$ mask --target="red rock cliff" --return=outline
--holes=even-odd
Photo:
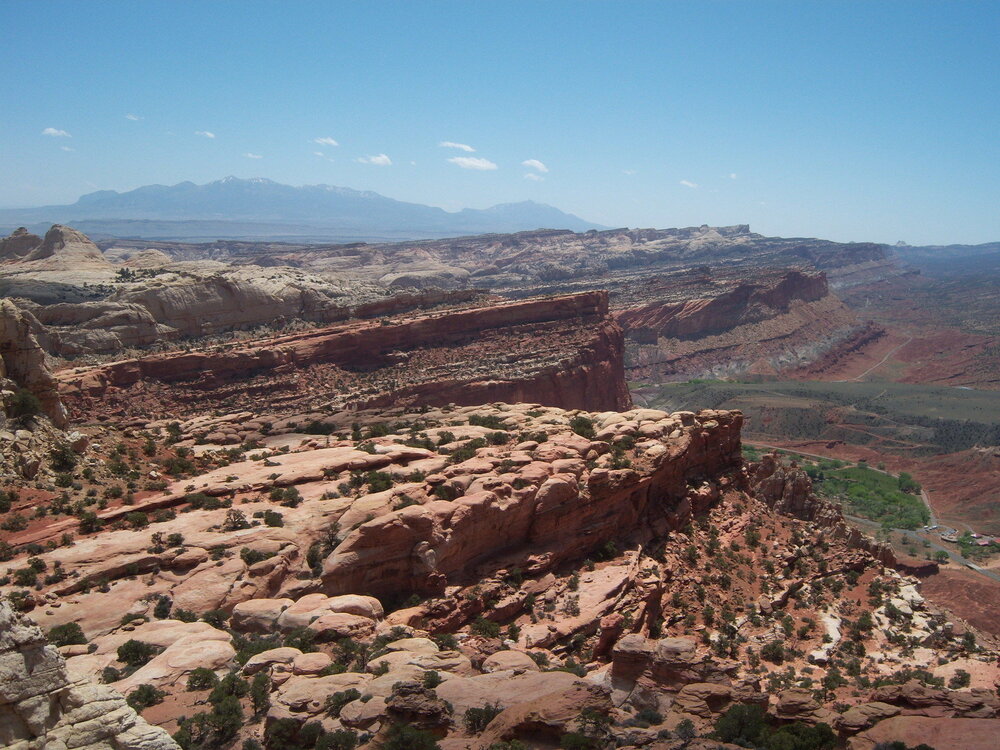
[[[608,294],[598,291],[508,304],[449,311],[392,321],[359,321],[261,341],[240,348],[157,355],[61,373],[62,391],[76,411],[101,403],[115,405],[114,393],[138,392],[152,384],[185,389],[173,402],[237,393],[240,384],[258,380],[258,392],[300,390],[302,398],[315,395],[324,385],[335,394],[332,377],[317,377],[314,383],[292,375],[311,369],[333,368],[344,405],[377,407],[393,404],[471,404],[495,401],[532,402],[561,407],[606,410],[630,408],[631,402],[624,378],[622,330],[608,317]],[[120,398],[117,406],[128,409]]]

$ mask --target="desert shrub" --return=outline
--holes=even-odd
[[[270,695],[271,681],[269,676],[264,672],[260,672],[254,676],[250,686],[250,697],[255,716],[259,717],[266,713],[270,706]]]
[[[493,703],[477,708],[473,707],[466,710],[463,717],[463,723],[467,731],[471,734],[479,734],[483,732],[491,721],[503,711],[503,707],[498,703]]]
[[[213,689],[218,685],[219,679],[213,670],[203,667],[197,667],[189,675],[186,687],[187,691],[195,691]]]
[[[349,689],[349,690],[338,692],[327,697],[324,707],[325,712],[332,717],[339,717],[341,711],[343,707],[361,697],[361,693],[355,689]]]
[[[49,454],[51,468],[57,472],[72,472],[77,465],[78,459],[76,454],[68,444],[64,443],[59,443],[50,449]]]
[[[113,683],[121,679],[121,671],[111,666],[103,668],[101,675],[101,682],[107,684]]]
[[[428,732],[416,729],[408,725],[397,724],[392,726],[387,733],[385,741],[382,743],[381,750],[441,750],[433,735]]]
[[[140,684],[137,688],[126,697],[127,704],[139,713],[145,708],[161,703],[166,694],[165,692],[149,684]]]
[[[172,606],[172,601],[167,595],[160,595],[157,599],[156,605],[154,607],[153,616],[157,619],[166,619],[170,617]]]
[[[761,648],[760,655],[762,659],[769,661],[775,664],[779,664],[783,663],[785,656],[783,644],[777,641],[773,641],[766,644]]]
[[[429,689],[433,689],[440,685],[443,680],[438,672],[434,670],[427,670],[422,677],[422,687]]]
[[[970,673],[963,669],[957,669],[954,675],[950,679],[947,686],[952,689],[959,689],[967,687],[971,684],[971,677]]]
[[[86,638],[79,624],[74,622],[56,626],[49,630],[48,634],[48,638],[51,643],[57,646],[78,645],[87,643]]]
[[[501,629],[500,624],[492,621],[480,616],[470,625],[470,632],[475,635],[492,638],[499,638]]]
[[[265,510],[263,518],[265,525],[269,527],[284,527],[283,516],[281,513],[271,510]]]
[[[25,422],[42,413],[42,408],[39,399],[29,391],[25,389],[17,389],[11,401],[10,412],[10,416],[15,419]]]
[[[572,431],[585,438],[593,440],[596,436],[593,420],[582,415],[577,415],[571,419],[569,425]]]
[[[643,722],[653,725],[657,725],[663,723],[663,718],[662,714],[655,710],[650,708],[644,708],[637,712],[635,718]]]
[[[123,663],[130,667],[138,668],[149,662],[159,651],[157,647],[151,644],[133,639],[129,639],[117,649],[117,657],[118,661]]]

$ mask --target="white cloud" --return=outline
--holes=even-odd
[[[634,169],[625,169],[621,171],[623,172],[622,173],[630,176],[636,174],[636,170]]]
[[[439,147],[452,148],[458,149],[470,153],[475,152],[474,148],[466,144],[448,141],[443,141],[438,144]]]
[[[452,157],[446,160],[464,169],[479,170],[483,171],[490,170],[494,170],[498,169],[497,164],[485,158],[471,157]]]
[[[392,160],[385,154],[384,153],[373,156],[358,157],[357,162],[368,164],[379,166],[388,166],[392,165]]]
[[[536,159],[529,159],[522,162],[521,164],[526,167],[537,170],[539,172],[544,173],[548,173],[549,171],[548,167],[543,163]]]
[[[195,131],[195,134],[211,139],[215,139],[216,135],[210,131]]]
[[[334,139],[330,137],[320,137],[313,139],[313,142],[320,145],[324,145],[334,147],[339,146],[339,143]]]
[[[524,173],[524,179],[535,181],[544,181],[544,178],[539,175],[535,173]]]
[[[320,151],[314,151],[313,154],[319,157],[323,157],[325,156],[324,152]]]
[[[131,113],[125,114],[125,118],[131,121],[138,121],[143,119],[142,117]]]
[[[739,176],[735,173],[731,173],[730,172],[729,177],[732,180],[736,180],[738,177]]]
[[[72,137],[67,131],[50,127],[48,127],[41,131],[43,135],[55,137]]]
[[[264,157],[261,155],[248,152],[243,155],[247,158],[254,159],[261,159]]]
[[[689,188],[696,189],[699,187],[698,184],[687,180],[682,180],[678,183],[681,185]]]
[[[74,149],[68,146],[64,146],[66,145],[60,147],[63,151],[70,152],[74,151]]]

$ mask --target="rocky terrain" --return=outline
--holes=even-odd
[[[43,632],[24,615],[14,611],[6,601],[0,601],[0,672],[3,678],[0,690],[0,743],[11,750],[31,750],[35,748],[113,748],[117,750],[174,750],[178,747],[165,730],[150,725],[128,705],[122,695],[110,687],[68,674],[65,661],[56,648],[48,643]]]
[[[789,272],[755,274],[751,280],[741,275],[701,272],[694,275],[657,277],[632,286],[628,293],[617,290],[615,318],[627,334],[626,361],[630,379],[659,381],[706,377],[738,377],[744,375],[771,375],[825,358],[837,358],[866,328],[831,290],[824,273]]]
[[[621,329],[609,318],[606,292],[590,293],[357,322],[252,342],[118,361],[93,367],[64,370],[59,374],[61,395],[74,413],[154,414],[171,415],[190,414],[224,405],[234,408],[253,408],[265,394],[270,403],[316,411],[396,404],[473,404],[497,400],[532,401],[570,408],[626,408],[631,403],[623,377]]]
[[[925,716],[947,723],[936,748],[990,747],[965,741],[997,725],[996,660],[968,631],[920,597],[917,581],[895,571],[890,551],[846,526],[838,508],[814,497],[806,474],[772,460],[743,464],[739,412],[571,411],[534,404],[406,409],[398,407],[315,415],[315,434],[294,432],[310,416],[257,412],[91,426],[66,493],[21,486],[6,517],[47,508],[9,536],[2,591],[57,642],[72,680],[104,682],[185,747],[223,747],[254,740],[268,747],[419,747],[435,738],[441,748],[553,747],[697,747],[696,734],[739,740],[722,718],[749,711],[762,732],[807,734],[870,749],[869,737],[913,736]],[[267,421],[270,435],[233,445],[229,436]]]
[[[55,226],[43,239],[20,230],[0,245],[0,283],[12,299],[0,300],[0,600],[12,633],[0,661],[16,687],[0,705],[14,748],[81,747],[451,750],[838,748],[870,750],[880,742],[933,740],[936,750],[989,748],[1000,724],[1000,668],[991,629],[969,597],[949,601],[921,564],[858,531],[836,503],[817,497],[807,473],[773,455],[744,460],[741,411],[633,408],[626,380],[789,374],[799,378],[871,355],[897,334],[842,302],[881,274],[900,284],[905,272],[882,247],[763,238],[745,228],[531,233],[392,245],[312,246],[117,242],[102,251],[74,230]],[[94,278],[73,279],[78,261]]]

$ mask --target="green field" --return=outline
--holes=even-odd
[[[914,456],[948,453],[983,445],[1000,445],[1000,392],[969,390],[948,387],[882,382],[827,382],[811,381],[737,382],[696,380],[687,382],[659,384],[632,383],[632,391],[637,405],[668,410],[696,410],[704,408],[740,409],[748,416],[746,435],[760,438],[836,440]]]

